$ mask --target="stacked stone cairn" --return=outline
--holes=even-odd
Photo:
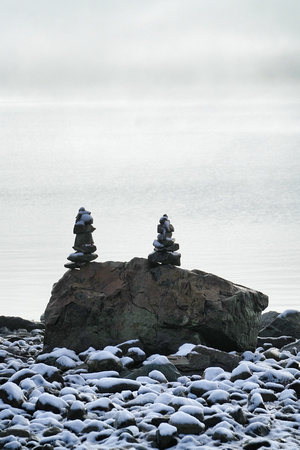
[[[75,251],[75,253],[71,253],[67,259],[72,262],[64,265],[66,268],[73,269],[79,268],[85,264],[90,262],[96,259],[98,255],[94,253],[97,249],[94,243],[92,235],[96,228],[92,225],[93,223],[93,219],[90,212],[81,207],[78,212],[76,218],[74,227],[73,232],[76,236],[75,241],[73,248]]]
[[[152,263],[160,263],[166,265],[168,264],[173,265],[180,266],[180,262],[181,254],[176,252],[179,248],[179,244],[175,243],[175,239],[172,236],[172,232],[174,232],[174,228],[169,219],[166,213],[160,219],[157,228],[158,234],[157,239],[153,240],[154,251],[148,255],[148,260]]]

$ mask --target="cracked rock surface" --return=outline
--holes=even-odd
[[[146,353],[172,354],[182,344],[188,342],[205,345],[227,351],[243,351],[255,348],[260,325],[261,313],[268,305],[268,297],[260,292],[238,285],[214,275],[197,270],[187,270],[169,265],[152,267],[147,259],[135,258],[127,263],[119,262],[90,263],[77,270],[70,270],[54,285],[51,297],[45,312],[45,333],[44,350],[49,351],[56,347],[66,347],[80,353],[90,347],[99,348],[136,338],[142,342]]]

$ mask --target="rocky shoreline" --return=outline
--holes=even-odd
[[[92,348],[78,354],[66,348],[56,348],[48,353],[43,353],[43,324],[11,331],[1,323],[0,341],[0,448],[7,449],[106,449],[136,449],[167,448],[183,450],[201,448],[205,450],[217,447],[223,449],[297,449],[300,443],[300,342],[294,338],[290,344],[287,337],[277,338],[277,344],[288,344],[279,349],[265,336],[256,350],[242,353],[230,352],[226,361],[213,359],[216,350],[190,344],[182,345],[176,354],[166,356],[155,354],[147,357],[138,339],[96,350]],[[213,366],[200,369],[199,361],[206,358],[209,353]]]

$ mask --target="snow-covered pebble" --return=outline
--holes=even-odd
[[[4,404],[5,403],[6,403],[14,407],[21,407],[22,404],[25,400],[22,389],[16,384],[10,381],[9,381],[0,386],[0,398]]]
[[[175,426],[180,434],[198,434],[202,433],[205,429],[205,425],[202,423],[195,417],[189,414],[182,411],[178,411],[171,415],[170,422],[171,425]]]
[[[145,361],[146,359],[146,355],[144,351],[139,347],[130,347],[127,352],[126,356],[131,358],[135,363],[139,363]]]
[[[162,423],[158,426],[157,433],[157,441],[159,448],[165,449],[173,446],[176,445],[177,441],[176,437],[178,433],[177,432],[177,428],[174,426],[167,423]]]
[[[103,371],[110,370],[116,370],[119,374],[123,368],[122,362],[119,358],[109,351],[99,350],[101,351],[96,351],[89,354],[85,362],[91,372]]]
[[[86,404],[86,407],[87,411],[96,411],[94,410],[101,411],[111,411],[109,410],[113,409],[113,405],[110,399],[106,397],[102,398],[99,398],[96,400]]]
[[[256,410],[258,408],[262,409],[266,409],[265,405],[263,401],[262,397],[259,393],[255,393],[249,397],[248,408],[249,411],[252,412]]]
[[[229,430],[225,427],[217,427],[212,436],[213,441],[214,440],[218,440],[224,443],[231,441],[238,440],[238,439],[231,430]]]
[[[249,435],[254,437],[259,436],[267,436],[270,432],[270,425],[265,424],[260,422],[261,421],[255,421],[247,426],[245,429],[245,433]]]
[[[217,382],[210,381],[204,380],[200,380],[192,383],[189,387],[189,391],[193,394],[200,397],[201,396],[205,393],[209,391],[211,391],[215,389],[218,389],[219,386]]]
[[[244,380],[250,377],[251,377],[252,373],[247,363],[246,362],[242,362],[232,371],[231,378],[230,378],[233,382],[237,380]]]
[[[115,346],[108,346],[101,350],[90,348],[78,355],[72,350],[57,348],[43,355],[41,333],[25,336],[23,332],[19,339],[7,336],[0,341],[0,447],[5,449],[76,448],[80,450],[98,450],[129,448],[133,450],[146,450],[150,448],[202,449],[207,450],[212,448],[252,450],[258,448],[287,449],[299,448],[300,438],[300,373],[299,369],[300,355],[298,351],[282,350],[267,347],[243,353],[241,363],[231,372],[226,372],[220,367],[210,367],[201,372],[192,375],[180,374],[165,355],[145,356],[140,341],[134,340]],[[183,357],[193,350],[193,344],[185,344],[176,353]]]
[[[118,413],[114,423],[114,425],[117,429],[121,428],[125,428],[130,426],[132,425],[136,425],[136,419],[134,415],[130,412],[126,410],[122,410],[122,411]]]
[[[227,391],[220,389],[216,389],[211,392],[209,391],[206,395],[205,397],[208,404],[211,405],[217,403],[221,404],[229,401],[230,395]]]
[[[184,412],[192,416],[196,417],[199,421],[203,421],[204,420],[204,416],[203,407],[199,405],[200,406],[190,405],[184,405],[179,408],[179,412]]]
[[[78,419],[83,420],[87,413],[87,410],[84,403],[82,401],[76,400],[72,403],[71,404],[68,413],[68,419],[70,420],[74,420]]]
[[[67,403],[61,398],[49,393],[44,393],[39,396],[37,401],[36,404],[36,409],[39,410],[50,411],[57,414],[60,414],[66,411],[67,405]]]
[[[97,389],[99,393],[112,393],[121,392],[126,390],[135,391],[139,389],[141,385],[138,381],[123,378],[103,377],[96,383]]]
[[[205,379],[211,381],[220,376],[220,375],[224,375],[225,371],[222,368],[218,367],[209,367],[204,370],[204,374],[203,374]]]
[[[154,403],[158,395],[152,392],[148,392],[148,393],[138,395],[137,397],[133,399],[128,402],[127,403],[127,407],[138,406],[143,406],[145,405]]]
[[[267,370],[260,375],[259,379],[264,382],[273,382],[281,384],[285,386],[293,381],[294,381],[294,377],[289,371],[281,369],[282,368],[276,369],[270,368],[272,369]]]
[[[163,373],[158,370],[154,370],[149,373],[149,377],[153,379],[154,380],[158,381],[160,383],[167,383],[168,381]]]

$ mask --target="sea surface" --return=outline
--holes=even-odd
[[[53,285],[66,271],[65,264],[74,244],[73,225],[78,209],[82,206],[91,211],[96,229],[94,236],[99,261],[128,261],[134,257],[146,257],[153,250],[152,243],[157,234],[156,227],[162,214],[167,213],[175,229],[173,236],[180,245],[182,268],[203,270],[263,292],[269,296],[269,310],[299,309],[300,275],[300,106],[299,95],[245,95],[240,97],[175,99],[66,101],[62,100],[1,100],[0,105],[0,152],[1,162],[0,193],[1,204],[0,225],[0,315],[12,315],[38,320],[46,307]]]

